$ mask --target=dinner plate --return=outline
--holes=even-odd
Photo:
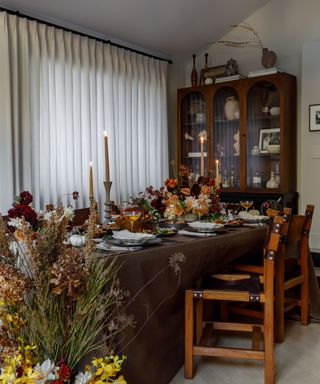
[[[268,216],[260,215],[252,215],[247,212],[241,211],[243,212],[239,212],[238,216],[246,223],[258,223],[265,222],[269,220],[269,218]]]
[[[156,238],[156,236],[152,234],[146,233],[134,233],[127,230],[124,230],[120,231],[113,231],[113,238],[118,240],[126,244],[126,245],[131,244],[143,244],[143,243],[152,239]]]
[[[151,239],[138,242],[139,241],[135,241],[133,242],[128,239],[124,240],[125,239],[112,239],[112,243],[117,245],[126,247],[131,246],[148,246],[157,244],[161,243],[161,238],[156,237]]]
[[[224,225],[210,222],[206,222],[196,221],[197,222],[188,223],[188,226],[195,230],[199,232],[206,233],[214,232],[224,227]]]

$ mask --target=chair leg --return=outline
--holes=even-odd
[[[194,321],[193,294],[191,290],[187,290],[185,293],[185,367],[184,365],[185,378],[192,379],[194,374],[194,369],[193,346],[193,339]]]
[[[196,344],[199,344],[200,341],[203,333],[203,301],[202,299],[198,299],[195,303],[196,322]]]
[[[274,384],[275,378],[274,350],[274,305],[273,301],[274,291],[274,284],[273,273],[267,273],[264,275],[269,277],[265,282],[268,287],[266,290],[266,295],[264,309],[264,340],[265,362],[265,368],[264,366],[265,374],[265,384]],[[269,268],[269,266],[266,267]]]
[[[276,284],[275,291],[275,341],[278,343],[282,343],[284,340],[284,308],[285,304],[284,301],[285,297],[284,284],[284,261],[282,257],[277,260],[275,267]]]
[[[309,250],[307,246],[308,245],[303,244],[302,246],[301,269],[301,273],[304,277],[304,280],[301,286],[301,323],[304,325],[308,325],[310,322],[310,313],[309,290],[309,256],[310,258]]]

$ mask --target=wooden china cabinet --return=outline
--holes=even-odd
[[[221,200],[228,202],[238,202],[245,199],[253,200],[256,209],[260,209],[261,203],[267,200],[279,200],[285,205],[297,209],[296,173],[296,77],[285,73],[275,74],[180,89],[178,91],[178,163],[189,166],[197,176],[201,174],[201,136],[203,139],[204,174],[212,173],[215,178],[216,163],[217,159],[222,186]]]

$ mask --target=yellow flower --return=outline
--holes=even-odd
[[[35,371],[30,367],[25,369],[24,370],[23,375],[19,378],[15,380],[15,383],[32,384],[36,383],[39,378],[39,373]]]
[[[94,358],[92,361],[93,366],[97,366],[96,367],[103,362],[103,358]]]
[[[126,380],[124,378],[122,374],[120,377],[119,375],[119,378],[114,381],[113,384],[127,384]]]

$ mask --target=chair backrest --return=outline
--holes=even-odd
[[[269,306],[264,309],[270,311],[270,308],[273,307],[274,293],[274,274],[275,270],[274,265],[278,257],[281,257],[281,253],[283,249],[281,240],[285,234],[284,232],[283,225],[285,221],[283,216],[274,216],[270,222],[266,237],[266,241],[263,250],[264,259],[263,270],[263,276],[260,280],[263,284],[266,303]]]
[[[285,207],[282,212],[283,222],[281,226],[281,237],[280,241],[283,247],[283,245],[286,239],[286,237],[288,233],[289,225],[291,220],[292,208],[289,208]],[[273,210],[269,212],[270,219],[269,220],[266,238],[265,239],[265,247],[269,241],[269,237],[271,234],[273,227],[274,218],[279,216],[280,215],[279,211],[275,210]],[[284,248],[282,247],[282,252],[284,252]]]
[[[84,208],[80,209],[76,209],[74,210],[75,216],[74,216],[72,224],[75,226],[79,226],[83,224],[89,218],[90,212],[90,208]]]
[[[294,215],[292,216],[286,241],[286,255],[285,253],[286,258],[298,258],[300,254],[302,246],[308,246],[310,228],[311,228],[314,209],[314,205],[307,205],[305,215]]]

